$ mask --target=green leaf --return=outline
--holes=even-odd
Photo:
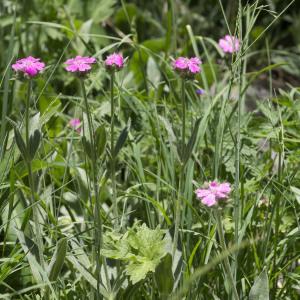
[[[31,136],[30,135],[29,142],[29,156],[30,160],[33,160],[37,150],[38,150],[40,144],[41,138],[41,133],[37,128]]]
[[[174,278],[172,270],[172,257],[170,253],[167,253],[156,268],[155,273],[155,278],[158,289],[162,296],[164,295],[168,295],[172,292],[174,283]]]
[[[122,131],[118,139],[113,152],[115,157],[116,157],[121,149],[125,143],[127,139],[129,130],[129,126],[126,126]]]
[[[85,151],[89,158],[92,159],[92,148],[90,143],[86,138],[84,135],[82,138],[82,144]]]
[[[94,8],[93,6],[91,11],[92,15],[92,18],[94,22],[99,23],[103,21],[109,17],[113,14],[114,10],[113,6],[115,5],[117,1],[115,0],[100,0],[100,2],[98,1],[93,2],[95,3]]]
[[[133,285],[140,281],[146,278],[146,277],[149,272],[155,272],[156,262],[149,260],[145,258],[142,258],[137,262],[129,264],[126,268],[126,274],[130,276],[130,279]]]
[[[107,140],[106,132],[105,127],[104,125],[100,126],[99,126],[95,132],[95,144],[97,151],[97,155],[100,156],[103,154]]]
[[[42,279],[42,274],[40,273],[41,267],[38,262],[37,258],[38,256],[38,252],[36,244],[30,239],[24,235],[24,233],[20,230],[16,228],[15,227],[15,231],[21,246],[23,250],[26,255],[28,261],[32,272],[32,274],[37,283],[39,283],[43,282]]]
[[[58,241],[58,242],[54,253],[48,268],[48,272],[49,280],[51,281],[55,281],[57,278],[61,270],[64,263],[65,258],[67,250],[67,239],[65,238],[63,238]]]
[[[27,148],[23,139],[18,129],[16,128],[14,128],[14,131],[16,143],[19,149],[21,154],[23,157],[25,161],[27,161],[29,160],[29,156],[28,153]]]
[[[200,124],[200,119],[196,119],[198,120],[196,121],[193,129],[192,134],[188,143],[187,146],[184,147],[184,151],[182,154],[182,162],[185,164],[187,162],[191,155],[194,148],[194,147],[198,133],[199,128]]]
[[[249,300],[269,300],[269,293],[268,278],[266,270],[264,270],[258,277],[255,281],[250,291],[249,296]]]
[[[300,203],[300,189],[297,188],[293,186],[291,186],[291,189],[295,196],[297,201],[298,201],[299,205]]]
[[[123,234],[116,233],[114,232],[106,233],[104,237],[104,249],[102,249],[102,255],[109,258],[122,260],[125,264],[125,270],[131,281],[134,284],[146,278],[147,275],[151,272],[155,272],[156,267],[158,266],[161,260],[166,254],[166,240],[164,237],[163,239],[164,233],[160,228],[152,229],[148,228],[145,224],[141,226],[136,223],[133,227]]]

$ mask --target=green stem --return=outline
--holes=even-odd
[[[233,294],[235,300],[239,300],[239,297],[236,288],[235,284],[228,257],[226,256],[224,259],[224,265],[226,273],[230,283]],[[221,216],[219,211],[217,209],[215,215],[216,216],[217,226],[218,233],[222,250],[222,251],[227,252],[227,247],[225,242],[225,238],[223,229]]]
[[[85,87],[83,79],[80,79],[80,84],[84,101],[85,108],[87,116],[91,147],[92,151],[91,164],[92,178],[95,197],[94,220],[94,237],[95,241],[96,263],[96,274],[95,274],[97,281],[97,299],[100,299],[100,292],[99,287],[100,289],[101,269],[101,265],[100,263],[103,259],[103,264],[107,283],[110,290],[110,283],[107,268],[106,262],[105,258],[102,259],[101,254],[101,250],[103,243],[103,228],[101,216],[100,211],[100,203],[98,187],[97,176],[97,164],[95,144],[94,137],[94,130],[92,122],[91,114],[89,108],[87,96]]]
[[[35,194],[34,179],[32,169],[32,161],[31,159],[27,154],[26,163],[28,171],[28,177],[29,185],[31,192],[31,198],[33,218],[36,236],[35,239],[38,249],[38,255],[40,264],[43,270],[45,270],[45,263],[43,253],[43,245],[42,234],[39,221],[38,203],[36,199]],[[29,145],[30,137],[29,130],[30,104],[32,85],[32,80],[29,80],[28,84],[27,93],[26,105],[25,112],[25,135],[27,151],[29,151]],[[48,294],[46,290],[45,298],[48,299]]]
[[[38,217],[38,211],[37,202],[35,198],[35,194],[34,181],[32,169],[32,162],[30,158],[28,156],[27,160],[28,178],[28,179],[31,192],[31,197],[33,212],[33,220],[35,225],[36,235],[36,241],[38,248],[39,257],[40,263],[43,269],[45,269],[45,266],[43,254],[43,246],[42,235],[39,224]],[[25,119],[26,143],[27,151],[29,151],[29,120],[30,102],[32,86],[32,80],[29,80],[28,85],[26,104]]]
[[[178,241],[179,227],[180,223],[181,203],[181,195],[183,195],[182,187],[182,183],[184,176],[184,165],[181,161],[180,165],[180,169],[179,180],[177,198],[175,205],[175,222],[174,239],[172,255],[174,257],[177,246]],[[184,149],[185,149],[186,131],[186,116],[185,89],[185,79],[182,78],[181,92],[182,92],[181,98],[182,102],[182,130],[181,134],[180,153],[180,157],[183,157]]]
[[[186,134],[186,111],[185,94],[185,83],[186,85],[185,79],[182,79],[182,84],[181,88],[182,96],[181,94],[182,104],[182,136],[181,151],[181,155],[183,155],[184,150],[185,146]]]
[[[115,169],[116,159],[115,155],[114,134],[115,113],[114,90],[114,79],[115,75],[113,70],[111,76],[110,84],[111,104],[111,122],[110,126],[111,146],[110,144],[111,152],[111,172],[112,192],[112,199],[114,215],[115,220],[114,224],[115,228],[118,228],[119,221],[118,220],[118,212],[117,199],[116,182]]]

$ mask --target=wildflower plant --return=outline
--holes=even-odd
[[[103,261],[107,285],[109,284],[106,261],[101,258],[100,250],[103,244],[103,231],[101,214],[100,209],[100,200],[99,196],[97,159],[103,152],[103,147],[99,147],[96,143],[97,140],[102,140],[100,144],[105,144],[106,140],[105,130],[97,129],[97,137],[94,127],[92,116],[89,105],[85,85],[85,79],[87,74],[91,71],[92,67],[91,65],[97,61],[92,57],[86,57],[76,56],[75,58],[69,59],[64,63],[67,65],[64,70],[75,74],[79,79],[79,81],[88,123],[88,129],[89,135],[87,140],[84,131],[82,138],[82,143],[85,151],[90,161],[93,191],[94,191],[95,205],[92,200],[91,202],[94,207],[94,237],[95,245],[94,247],[96,255],[95,262],[96,260],[96,268],[95,275],[97,282],[97,297],[99,297],[99,286],[101,279],[101,266]],[[77,122],[73,120],[72,123]]]
[[[188,58],[184,57],[180,57],[174,60],[172,65],[175,72],[180,75],[181,79],[181,96],[182,116],[181,114],[182,122],[182,127],[181,132],[179,138],[179,145],[178,149],[180,160],[180,167],[179,165],[180,172],[178,186],[178,194],[177,199],[175,203],[175,227],[173,249],[172,254],[174,258],[178,241],[179,228],[181,207],[181,203],[183,194],[182,187],[182,182],[185,176],[185,166],[189,158],[186,154],[189,151],[186,151],[186,87],[186,82],[187,80],[195,78],[195,76],[201,72],[201,67],[202,61],[197,57]]]
[[[60,9],[58,1],[7,1],[0,7],[2,17],[0,47],[1,90],[0,117],[0,252],[0,299],[118,299],[129,300],[152,299],[225,299],[230,300],[299,299],[298,222],[300,192],[299,159],[299,72],[290,66],[299,66],[296,37],[297,22],[285,22],[298,14],[300,7],[295,1],[270,1],[270,6],[258,0],[248,1],[135,1],[129,5],[123,1],[76,0]],[[219,39],[214,37],[225,30],[230,33]],[[16,53],[29,53],[27,57],[15,57]],[[283,67],[280,61],[292,62]],[[69,52],[77,54],[64,59]]]
[[[110,159],[111,170],[110,170],[112,186],[112,197],[113,207],[115,218],[115,227],[117,228],[119,223],[117,198],[116,181],[115,173],[116,173],[115,167],[116,163],[115,135],[115,100],[114,93],[115,73],[121,70],[124,66],[124,60],[122,54],[115,53],[108,55],[104,62],[106,70],[110,73],[110,105],[111,109],[110,114],[111,112],[110,133],[110,151],[111,161]]]
[[[32,164],[35,157],[40,146],[42,135],[39,129],[36,129],[32,132],[30,132],[30,119],[33,82],[34,78],[40,74],[45,69],[45,64],[40,59],[29,56],[29,57],[17,60],[15,64],[12,65],[12,69],[26,81],[27,85],[27,91],[25,107],[25,142],[23,139],[22,135],[17,127],[14,128],[14,132],[16,143],[24,160],[28,173],[28,180],[30,191],[30,203],[33,211],[32,216],[34,224],[35,235],[34,237],[38,250],[38,256],[42,269],[45,270],[44,251],[41,228],[39,224],[39,207],[38,200],[36,196],[36,187],[34,179],[34,173]]]

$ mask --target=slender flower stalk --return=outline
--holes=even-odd
[[[180,222],[181,204],[181,200],[183,196],[184,192],[182,189],[182,183],[184,179],[186,162],[182,161],[185,149],[186,135],[186,97],[185,99],[186,91],[186,80],[192,79],[201,71],[201,67],[202,61],[197,57],[188,58],[184,57],[178,57],[172,64],[174,70],[180,75],[181,79],[181,91],[182,111],[181,116],[182,118],[181,139],[179,143],[180,160],[179,171],[179,178],[177,198],[175,202],[175,221],[174,240],[173,245],[172,256],[174,257],[177,246]]]
[[[39,260],[41,265],[42,269],[45,270],[45,265],[43,253],[43,245],[42,234],[40,229],[38,208],[38,203],[36,199],[35,194],[34,179],[32,169],[32,160],[29,158],[27,158],[26,163],[28,171],[28,177],[29,185],[31,192],[31,198],[33,213],[33,220],[35,225],[36,237],[36,242],[38,249]],[[29,129],[30,105],[31,94],[32,86],[32,81],[33,80],[29,79],[27,84],[28,84],[26,104],[25,117],[25,139],[26,143],[27,151],[29,151],[29,144],[30,140]]]
[[[113,226],[117,229],[119,226],[118,205],[117,202],[116,175],[116,169],[115,171],[116,163],[116,157],[114,139],[115,129],[114,131],[115,119],[115,108],[114,89],[114,85],[115,73],[121,70],[124,66],[124,59],[122,55],[117,53],[112,53],[114,54],[108,55],[104,63],[107,70],[110,74],[110,85],[111,107],[111,116],[110,131],[110,135],[111,141],[110,139],[111,159],[110,163],[111,169],[112,195],[113,208],[115,221]]]
[[[110,83],[111,107],[111,116],[110,133],[111,139],[110,143],[111,155],[111,172],[112,192],[112,196],[113,208],[115,220],[114,224],[116,229],[118,226],[118,214],[117,197],[116,182],[115,169],[116,159],[115,155],[114,134],[115,113],[114,91],[114,79],[115,75],[114,71],[111,72]]]
[[[26,149],[20,150],[27,167],[28,173],[28,180],[31,193],[31,202],[33,214],[33,219],[35,230],[35,239],[38,249],[38,254],[40,265],[45,272],[45,263],[43,253],[43,244],[42,233],[40,227],[39,220],[38,203],[35,194],[34,178],[32,168],[32,161],[35,153],[31,153],[29,122],[30,116],[30,104],[31,94],[32,88],[33,78],[40,74],[45,68],[45,64],[39,58],[35,58],[31,56],[17,60],[12,66],[12,68],[16,73],[17,77],[27,81],[27,93],[25,113],[25,145]],[[32,151],[37,150],[39,145],[40,139],[40,134],[37,130],[36,138],[37,136],[37,144],[35,144]],[[47,292],[45,296],[47,299]]]
[[[98,300],[101,298],[100,292],[101,270],[101,262],[103,262],[104,271],[109,291],[110,289],[110,283],[107,269],[106,260],[101,255],[101,250],[103,242],[103,227],[100,210],[101,208],[99,196],[98,182],[97,175],[97,163],[95,139],[95,133],[93,125],[92,118],[90,111],[85,87],[84,80],[89,73],[92,69],[92,64],[96,63],[96,59],[93,57],[87,57],[77,56],[74,58],[68,59],[65,63],[65,70],[74,74],[79,78],[81,91],[84,102],[85,110],[87,116],[88,124],[89,138],[90,150],[89,157],[91,161],[91,168],[93,187],[95,197],[94,216],[94,232],[96,264],[96,271],[95,275],[97,282],[97,292],[96,296]]]
[[[95,143],[94,136],[94,131],[91,114],[89,108],[87,96],[84,82],[84,78],[80,78],[80,85],[82,94],[84,101],[85,110],[87,115],[88,123],[89,135],[91,147],[91,167],[93,186],[95,197],[94,220],[94,229],[95,227],[94,234],[95,241],[96,263],[96,268],[97,290],[97,299],[100,299],[100,292],[99,287],[100,289],[101,271],[101,260],[103,263],[107,284],[109,285],[109,278],[107,270],[106,260],[104,258],[102,261],[101,250],[103,243],[103,228],[101,216],[100,211],[100,203],[98,186],[97,177],[97,163]]]
[[[180,222],[181,202],[182,192],[181,190],[182,182],[184,175],[184,171],[185,167],[183,163],[181,163],[180,166],[179,182],[178,187],[178,195],[175,206],[175,223],[174,240],[173,249],[172,253],[174,257],[177,246],[178,241],[179,229]],[[182,111],[182,130],[181,135],[180,154],[181,158],[184,152],[186,136],[186,111],[185,94],[185,90],[186,82],[185,78],[181,78],[181,89]]]
[[[201,203],[209,208],[214,208],[215,216],[217,223],[217,228],[218,234],[220,241],[221,247],[224,252],[227,252],[227,248],[225,240],[225,237],[223,229],[222,220],[220,212],[220,207],[225,204],[228,197],[231,191],[231,187],[228,182],[220,183],[216,181],[212,181],[203,187],[196,190],[195,192],[198,199],[201,200]],[[224,260],[224,265],[231,288],[235,300],[240,300],[236,289],[234,277],[231,269],[228,257],[226,256]]]

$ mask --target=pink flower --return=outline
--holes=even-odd
[[[176,69],[182,70],[186,70],[188,67],[188,60],[189,62],[188,58],[182,57],[178,57],[173,63],[173,67],[176,71]]]
[[[233,36],[227,35],[226,36],[220,39],[219,41],[219,45],[222,50],[226,53],[231,53],[238,52],[239,50],[239,39]]]
[[[85,74],[90,71],[92,67],[90,66],[96,62],[96,59],[93,57],[87,57],[77,56],[74,58],[68,59],[65,63],[67,66],[64,68],[69,72],[75,72],[81,74]]]
[[[114,53],[108,56],[107,57],[104,63],[105,63],[106,68],[109,69],[119,70],[123,68],[124,64],[124,59],[122,55],[117,53]]]
[[[195,57],[190,58],[182,57],[178,57],[172,64],[175,71],[177,71],[181,76],[189,78],[190,77],[192,77],[201,71],[200,64],[201,66],[202,62],[199,58]]]
[[[80,129],[81,123],[80,119],[74,118],[75,119],[71,119],[69,122],[69,125],[75,130],[79,133],[81,132],[81,127]]]
[[[209,207],[216,205],[218,200],[223,199],[227,199],[230,192],[231,192],[231,188],[229,183],[225,182],[226,183],[219,183],[215,181],[213,181],[209,183],[207,188],[202,189],[198,189],[195,191],[197,198],[201,200],[202,204],[203,204]]]
[[[46,65],[42,62],[41,62],[39,58],[35,58],[31,56],[28,56],[30,57],[20,59],[16,61],[16,63],[12,65],[12,69],[16,71],[16,72],[20,72],[30,77],[34,77],[44,70],[45,66]]]
[[[188,60],[188,68],[191,73],[196,74],[200,72],[201,71],[200,64],[202,64],[202,62],[199,58],[195,57],[193,57]]]

